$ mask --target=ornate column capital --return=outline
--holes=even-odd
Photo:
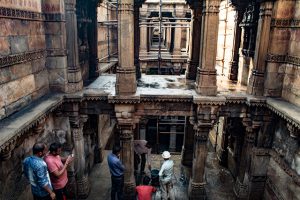
[[[203,0],[203,7],[202,9],[203,15],[217,15],[219,12],[220,4],[220,0]]]

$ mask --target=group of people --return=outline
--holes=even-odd
[[[74,155],[70,155],[67,157],[61,157],[62,147],[61,143],[52,143],[49,148],[49,153],[47,146],[43,143],[35,143],[32,148],[33,154],[23,160],[23,169],[25,176],[29,181],[31,185],[31,189],[34,200],[66,200],[66,185],[68,181],[67,172],[67,167],[73,160]],[[123,200],[124,172],[125,168],[120,159],[121,148],[118,146],[114,146],[111,154],[109,154],[107,158],[111,176],[112,187],[111,190],[111,200],[115,200],[117,195],[117,200]],[[170,160],[171,154],[166,150],[162,155],[164,162],[159,172],[159,178],[161,190],[161,195],[163,200],[167,200],[169,198],[173,200],[175,199],[172,182],[174,161]],[[134,140],[135,160],[135,170],[137,170],[139,164],[141,165],[140,172],[144,176],[144,170],[147,160],[148,168],[151,172],[151,146],[146,140]],[[156,188],[149,185],[151,179],[147,176],[145,176],[142,185],[136,187],[137,196],[138,200],[151,200],[152,194],[156,192]]]
[[[124,172],[125,168],[120,159],[120,155],[121,149],[119,146],[114,146],[112,152],[108,155],[107,159],[111,175],[111,181],[112,185],[111,190],[111,200],[115,200],[117,195],[117,200],[123,200]],[[161,194],[162,200],[166,200],[170,197],[170,200],[175,200],[175,196],[173,188],[172,179],[174,172],[174,164],[173,160],[170,160],[171,156],[170,152],[165,151],[161,154],[164,161],[159,172],[159,179],[161,190]],[[149,171],[151,171],[151,144],[144,140],[134,140],[134,163],[135,173],[138,173],[138,166],[140,163],[140,174],[145,175],[144,169],[147,161]],[[151,180],[148,176],[145,176],[143,180],[143,184],[136,187],[137,199],[140,200],[152,200],[152,195],[157,189],[149,184]]]
[[[62,151],[62,145],[59,143],[52,143],[49,148],[49,153],[47,146],[43,143],[34,143],[32,150],[34,154],[24,159],[23,164],[23,170],[26,177],[29,181],[31,185],[31,189],[33,196],[34,200],[66,200],[66,185],[68,181],[67,172],[67,167],[74,159],[72,155],[65,157],[61,157],[60,155]]]

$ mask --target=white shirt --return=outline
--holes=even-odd
[[[165,160],[159,172],[159,176],[161,181],[164,183],[166,183],[171,182],[171,181],[173,174],[173,168],[174,164],[173,160]]]

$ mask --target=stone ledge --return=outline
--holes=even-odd
[[[267,102],[267,107],[272,111],[284,119],[288,122],[300,129],[300,108],[297,106],[289,102],[285,101],[282,99],[267,98],[266,104]]]
[[[2,151],[9,147],[12,144],[28,130],[54,110],[63,103],[63,96],[59,94],[55,94],[53,95],[48,95],[34,102],[25,108],[21,111],[14,114],[5,119],[0,121],[0,151]]]

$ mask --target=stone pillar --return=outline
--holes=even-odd
[[[253,200],[258,200],[263,199],[265,187],[265,185],[267,178],[267,172],[270,158],[269,151],[268,149],[260,148],[252,148],[251,162],[250,166],[249,175],[250,173],[249,180],[250,180],[249,185],[249,195],[248,199]]]
[[[265,67],[267,52],[268,51],[269,39],[271,22],[273,3],[273,1],[268,0],[263,2],[262,2],[260,6],[260,10],[257,35],[255,52],[254,59],[253,68],[252,72],[250,76],[249,83],[247,89],[247,94],[262,96],[264,91],[264,81]]]
[[[124,199],[128,200],[132,200],[135,199],[135,190],[134,167],[134,157],[133,142],[136,126],[139,122],[139,121],[135,116],[134,111],[135,113],[135,106],[133,105],[129,105],[115,104],[115,109],[116,115],[118,122],[118,126],[120,142],[121,148],[122,148],[121,153],[121,160],[125,167],[124,180]]]
[[[140,53],[144,53],[144,54],[146,53],[148,49],[147,44],[148,46],[147,30],[147,24],[146,26],[147,21],[146,19],[142,19],[141,22],[142,24],[140,26]]]
[[[196,76],[197,70],[199,64],[200,44],[201,24],[201,20],[202,8],[200,5],[200,1],[199,3],[198,0],[196,5],[191,5],[191,10],[192,18],[190,23],[190,27],[189,48],[189,55],[187,65],[186,75],[186,79],[189,80],[195,81],[196,80]]]
[[[235,17],[234,33],[233,37],[234,39],[233,43],[232,56],[229,66],[229,79],[235,81],[237,81],[238,75],[239,54],[239,51],[241,39],[241,27],[238,25],[241,23],[243,16],[243,12],[242,10],[237,8],[236,10]]]
[[[131,95],[135,94],[137,85],[136,84],[136,76],[134,64],[134,16],[133,12],[134,0],[124,0],[121,2],[119,2],[118,9],[118,51],[119,65],[117,69],[116,81],[116,85],[115,87],[117,95]]]
[[[185,173],[186,178],[189,179],[191,174],[192,165],[193,157],[193,152],[194,138],[194,134],[193,125],[189,122],[190,118],[191,117],[187,117],[186,119],[184,140],[184,144],[182,150],[182,155],[181,164],[183,165]]]
[[[136,79],[140,79],[141,77],[141,73],[139,60],[140,36],[139,19],[139,10],[140,5],[138,4],[137,3],[134,7],[134,41],[134,63],[136,71]]]
[[[88,6],[89,14],[92,22],[88,24],[88,29],[87,27],[88,33],[89,53],[89,78],[92,80],[96,79],[99,75],[98,71],[97,73],[98,65],[98,42],[94,42],[97,41],[98,41],[98,30],[97,11],[97,6],[98,2],[96,1],[90,1],[92,2],[87,5]]]
[[[170,128],[170,133],[171,131],[170,136],[170,140],[169,147],[170,151],[174,151],[172,152],[176,151],[176,136],[177,138],[176,129],[176,125],[172,125]]]
[[[134,162],[133,141],[134,131],[133,129],[134,127],[130,125],[128,126],[121,125],[119,126],[120,136],[120,141],[122,149],[121,154],[121,160],[125,167],[124,180],[124,199],[132,200],[135,199],[135,189],[134,168]]]
[[[283,18],[287,21],[289,20],[293,20],[294,15],[292,11],[293,11],[296,6],[296,1],[289,2],[283,1],[278,1],[277,3],[275,15],[272,17],[274,21],[271,28],[270,39],[268,50],[266,69],[265,80],[264,96],[275,97],[281,97],[285,74],[285,70],[282,70],[281,68],[286,57],[287,52],[289,52],[290,44],[290,35],[291,33],[289,29],[278,26],[276,24],[277,19],[282,20]]]
[[[77,28],[76,7],[76,0],[65,0],[66,20],[66,32],[67,46],[67,50],[68,54],[67,55],[68,77],[68,81],[67,92],[76,92],[81,90],[83,86],[82,75],[79,63],[78,44],[77,40],[78,40]]]
[[[174,46],[173,51],[173,55],[177,56],[180,55],[181,55],[181,49],[182,33],[182,28],[180,24],[181,20],[176,19],[178,20],[175,21],[180,23],[175,25],[178,26],[174,28],[175,30]],[[183,6],[180,6],[176,5],[176,9],[175,16],[178,18],[183,18],[185,13],[184,14]]]
[[[217,45],[218,31],[219,17],[218,13],[219,13],[220,0],[204,0],[203,2],[202,19],[201,32],[200,49],[199,66],[197,70],[197,74],[195,86],[197,94],[212,96],[216,95],[217,91],[216,78],[216,71],[215,67],[216,59]]]
[[[229,124],[228,123],[228,117],[224,117],[224,121],[223,128],[221,144],[219,155],[218,154],[219,163],[221,166],[226,167],[228,166],[228,135],[229,137],[228,128]]]
[[[204,171],[205,173],[205,166],[207,154],[207,142],[209,131],[211,127],[212,126],[201,125],[200,124],[195,131],[194,140],[194,153],[193,157],[192,174],[191,179],[189,185],[189,199],[192,200],[207,200],[206,195],[205,186],[206,184]]]
[[[45,40],[50,42],[46,42],[47,53],[46,62],[46,67],[48,71],[49,86],[51,91],[58,92],[66,92],[68,83],[67,71],[68,65],[67,67],[66,33],[66,28],[65,11],[63,3],[59,6],[59,10],[54,15],[52,9],[45,9],[49,7],[49,1],[42,1],[42,11],[45,18],[44,24],[46,29],[45,36]],[[55,16],[55,22],[53,22],[53,16]],[[55,3],[55,7],[58,8],[57,6]],[[45,5],[48,4],[48,6]]]
[[[212,127],[212,124],[210,120],[211,116],[211,113],[206,112],[212,108],[206,108],[202,109],[198,107],[198,118],[196,122],[192,116],[189,121],[194,125],[193,127],[195,132],[194,137],[194,150],[193,154],[192,173],[191,179],[189,183],[189,187],[188,191],[190,200],[207,200],[205,188],[206,183],[205,180],[205,166],[207,154],[207,144],[208,136],[209,132]]]
[[[69,117],[73,142],[74,147],[73,152],[75,155],[75,159],[73,163],[74,167],[74,171],[76,183],[77,194],[76,196],[80,198],[85,198],[89,195],[90,187],[88,176],[85,172],[85,151],[84,147],[83,126],[86,121],[87,121],[88,117],[85,115],[79,115],[79,105],[77,104],[73,104],[73,111],[72,116]]]
[[[244,142],[240,158],[241,158],[239,166],[237,179],[233,189],[237,199],[247,199],[249,194],[249,175],[250,163],[252,150],[253,146],[254,148],[255,134],[251,126],[251,119],[247,118],[244,118],[243,121],[244,126],[246,126],[245,136],[244,138]]]

